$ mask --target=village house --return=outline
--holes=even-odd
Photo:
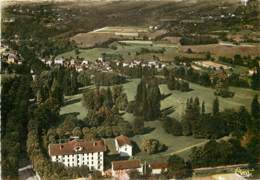
[[[49,144],[48,149],[49,156],[50,156],[52,161],[61,163],[68,167],[79,167],[83,165],[84,165],[88,166],[90,170],[104,171],[104,152],[106,151],[106,147],[103,140],[95,141],[90,141],[75,139],[65,143],[57,144]]]
[[[54,60],[54,64],[63,65],[64,63],[64,59],[62,58],[58,58]]]
[[[128,137],[124,136],[125,135],[121,135],[115,138],[115,144],[116,150],[120,155],[121,156],[130,156],[131,158],[132,154],[132,144]]]
[[[156,175],[160,175],[162,172],[167,170],[168,166],[168,164],[166,163],[151,163],[150,165],[149,163],[149,167],[151,170],[151,174]]]
[[[120,177],[127,175],[128,172],[132,171],[136,171],[140,173],[141,174],[143,174],[143,164],[138,160],[124,160],[122,161],[112,161],[112,176],[115,177],[119,178]]]

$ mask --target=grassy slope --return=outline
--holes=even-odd
[[[166,50],[164,54],[156,53],[148,53],[139,56],[140,58],[144,57],[148,58],[152,58],[154,54],[164,60],[168,60],[175,56],[178,52],[176,48],[176,46],[171,46],[168,44],[157,44],[153,46],[152,46],[145,44],[132,44],[124,45],[116,44],[117,48],[118,49],[114,50],[110,48],[100,48],[84,49],[80,49],[80,52],[78,56],[81,57],[88,59],[88,60],[93,61],[100,57],[102,53],[113,54],[121,54],[124,59],[127,60],[131,60],[135,58],[136,52],[140,52],[141,48],[147,48],[150,50],[158,50],[164,47]],[[66,57],[64,58],[76,57],[76,55],[74,51],[70,51],[59,55],[58,57]]]
[[[189,153],[191,149],[194,145],[201,145],[208,140],[202,139],[195,139],[192,137],[176,137],[166,133],[162,127],[159,121],[154,121],[150,122],[146,122],[144,126],[156,129],[148,134],[135,136],[131,139],[136,142],[140,147],[144,139],[149,138],[155,138],[159,140],[163,143],[167,145],[169,149],[165,152],[153,155],[147,155],[139,152],[136,156],[140,159],[151,161],[160,159],[161,160],[166,160],[167,156],[172,153],[176,153],[186,158],[187,158]],[[185,108],[186,99],[192,96],[194,97],[196,96],[200,97],[200,99],[205,101],[208,112],[210,112],[213,99],[215,98],[213,94],[214,90],[212,89],[203,87],[195,84],[191,84],[191,88],[194,89],[193,91],[184,93],[177,91],[171,91],[164,85],[160,85],[161,92],[165,94],[172,93],[172,95],[165,99],[161,103],[161,108],[172,106],[176,107],[176,112],[170,115],[178,118],[180,117]],[[236,92],[235,97],[231,98],[224,99],[219,97],[221,109],[228,108],[237,108],[242,105],[244,105],[248,108],[250,107],[250,103],[252,99],[254,94],[260,95],[260,91],[255,91],[248,89],[235,88],[231,88],[232,91]],[[85,117],[86,113],[85,109],[82,106],[80,101],[73,103],[66,106],[61,109],[61,114],[76,112],[80,112],[79,118],[81,119]],[[138,79],[133,79],[124,85],[125,92],[127,93],[129,101],[134,100],[137,85],[140,80]],[[126,121],[132,122],[134,117],[132,114],[126,113],[123,116]],[[81,95],[79,94],[71,97],[67,97],[67,99],[80,99]],[[107,142],[112,142],[111,139]]]

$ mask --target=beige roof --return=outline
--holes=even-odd
[[[50,156],[61,155],[78,154],[87,153],[98,152],[102,152],[106,151],[106,147],[103,140],[95,141],[77,140],[73,140],[66,143],[58,144],[50,144],[49,147],[49,154]]]
[[[139,160],[124,160],[122,161],[114,161],[112,162],[112,166],[113,170],[121,170],[132,169],[136,169],[141,167],[141,164]]]

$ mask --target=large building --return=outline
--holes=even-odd
[[[106,151],[106,147],[103,140],[96,141],[92,141],[78,140],[75,139],[66,143],[56,144],[50,144],[48,148],[50,157],[53,162],[57,162],[62,163],[66,166],[69,167],[79,167],[83,165],[84,165],[88,166],[90,170],[94,170],[103,171],[104,169],[104,152]]]
[[[120,155],[121,156],[127,156],[131,157],[132,155],[132,144],[128,137],[124,136],[125,135],[121,135],[115,138],[115,144],[116,150]]]

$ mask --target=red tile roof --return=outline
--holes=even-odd
[[[73,140],[66,143],[58,144],[50,144],[49,147],[49,156],[62,155],[79,154],[83,153],[87,153],[102,152],[106,151],[106,147],[103,140],[95,141],[77,140]]]
[[[151,163],[150,166],[152,169],[166,169],[168,166],[168,164],[166,163]]]
[[[116,141],[117,141],[119,146],[120,146],[127,145],[125,144],[131,145],[131,142],[127,136],[121,135],[117,137],[116,136]]]
[[[122,161],[114,161],[112,162],[112,166],[113,170],[121,170],[132,169],[136,169],[141,167],[141,164],[139,160],[124,160]]]

